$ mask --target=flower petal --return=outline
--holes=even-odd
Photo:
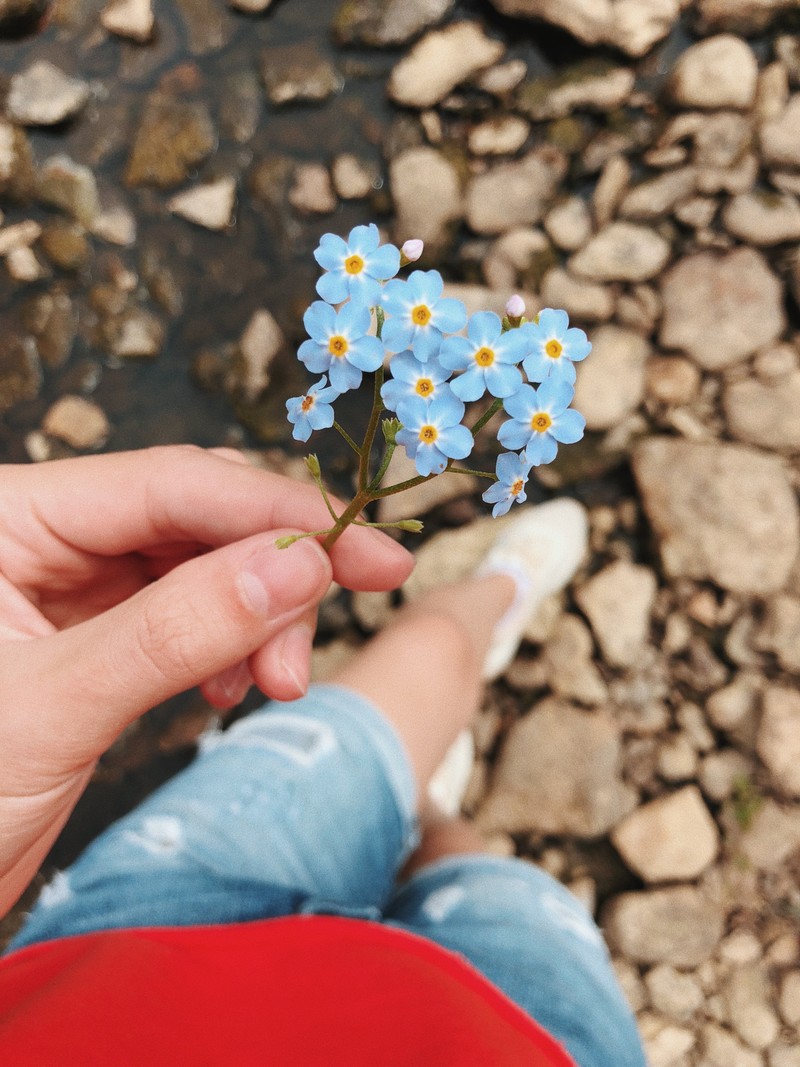
[[[540,465],[549,463],[556,457],[557,451],[557,442],[547,433],[537,434],[532,436],[525,450],[525,454],[528,460],[534,465]]]
[[[382,340],[388,352],[400,353],[411,346],[415,329],[409,318],[390,318],[385,321],[382,333]]]
[[[461,424],[440,430],[439,437],[437,441],[438,446],[444,454],[453,459],[463,459],[470,455],[474,446],[474,439],[470,430]]]
[[[350,230],[348,237],[349,252],[365,258],[377,248],[380,240],[380,233],[375,223],[364,225],[359,225]]]
[[[586,423],[584,416],[578,411],[574,409],[568,409],[554,419],[550,432],[556,441],[567,444],[571,444],[581,440],[584,434]]]
[[[463,337],[448,337],[442,343],[438,358],[442,366],[452,370],[466,370],[472,365],[475,346],[473,342]]]
[[[321,267],[326,270],[333,270],[341,267],[348,253],[347,243],[340,236],[330,233],[325,233],[320,239],[320,244],[314,252],[314,258]]]
[[[484,371],[474,363],[465,373],[451,381],[450,386],[453,393],[464,402],[471,402],[479,399],[485,394],[487,386]]]
[[[506,448],[517,450],[525,448],[530,440],[532,433],[531,429],[521,422],[513,419],[502,424],[499,429],[497,434],[499,442]]]
[[[385,353],[382,342],[375,337],[369,336],[362,336],[355,341],[351,341],[346,358],[351,363],[363,371],[376,371],[383,362]]]
[[[486,387],[490,394],[497,398],[507,398],[514,394],[523,384],[522,374],[516,366],[496,362],[485,370],[485,381]]]
[[[370,254],[367,265],[368,273],[373,277],[382,281],[393,278],[396,274],[400,267],[400,252],[394,245],[388,244],[380,247]]]
[[[326,344],[335,331],[336,313],[330,305],[321,301],[315,301],[309,306],[304,315],[303,320],[306,331],[317,342]]]
[[[298,350],[298,359],[303,362],[309,371],[313,373],[320,373],[328,370],[330,365],[331,357],[326,347],[319,344],[313,340],[306,340],[300,346]]]
[[[437,302],[433,312],[433,320],[437,328],[445,333],[454,333],[459,331],[465,326],[467,319],[466,308],[462,301],[454,298],[443,298]]]
[[[331,304],[337,304],[348,298],[349,286],[346,274],[342,271],[337,270],[322,274],[316,283],[316,291],[324,300]]]
[[[329,373],[332,385],[341,393],[357,388],[362,382],[362,371],[345,359],[336,359],[331,362]]]

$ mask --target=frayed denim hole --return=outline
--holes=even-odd
[[[152,856],[168,856],[177,854],[181,851],[184,839],[183,826],[177,818],[170,816],[150,816],[143,819],[139,829],[129,829],[124,832],[123,838],[126,842],[142,849]]]
[[[335,733],[327,724],[286,713],[272,712],[242,720],[219,739],[214,738],[213,748],[229,747],[260,749],[278,754],[307,769],[313,766],[322,758],[336,751],[339,747]]]

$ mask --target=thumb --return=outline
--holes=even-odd
[[[258,535],[192,559],[103,614],[59,633],[6,646],[0,658],[2,703],[13,712],[3,717],[0,748],[11,741],[18,751],[22,737],[30,758],[40,763],[51,752],[58,755],[58,765],[76,765],[99,756],[131,721],[159,702],[208,679],[248,657],[316,605],[329,586],[332,574],[328,556],[314,539],[301,540],[283,551],[275,548],[276,537],[298,531],[282,530]]]

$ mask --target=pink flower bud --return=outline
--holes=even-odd
[[[407,263],[416,262],[421,256],[424,249],[424,242],[420,239],[409,239],[402,245],[401,250],[403,257]]]
[[[505,307],[506,313],[510,319],[519,319],[525,314],[525,303],[522,297],[518,294],[514,294],[509,299]]]

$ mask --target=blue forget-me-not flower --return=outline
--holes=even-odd
[[[568,408],[574,394],[571,386],[566,382],[551,378],[540,385],[538,389],[528,384],[522,385],[516,394],[504,400],[503,406],[512,419],[502,424],[498,432],[498,439],[505,447],[515,450],[524,449],[526,458],[533,465],[547,464],[556,457],[558,443],[574,443],[582,438],[586,420],[577,410]]]
[[[577,328],[570,328],[568,314],[564,311],[547,308],[541,311],[537,321],[524,324],[520,329],[528,344],[528,353],[523,362],[523,367],[529,379],[534,382],[543,382],[550,378],[560,379],[573,386],[576,379],[575,362],[582,360],[590,353],[592,347],[584,332]]]
[[[375,371],[382,365],[384,354],[383,344],[375,337],[366,335],[372,322],[368,306],[355,301],[349,301],[338,312],[326,302],[315,301],[304,314],[304,324],[311,339],[303,342],[298,351],[298,357],[312,373],[328,372],[331,384],[340,394],[361,385],[362,371]]]
[[[493,503],[492,516],[496,518],[507,513],[514,503],[524,503],[527,499],[525,490],[532,464],[526,458],[524,454],[504,453],[497,458],[496,469],[497,480],[481,495],[484,502]]]
[[[451,372],[445,369],[436,358],[432,357],[425,363],[419,362],[410,350],[396,355],[391,360],[390,369],[393,377],[384,383],[381,389],[381,395],[386,408],[396,412],[399,404],[405,399],[419,397],[429,402],[442,391],[441,387],[451,378]]]
[[[425,476],[444,472],[449,459],[462,459],[469,455],[473,446],[473,436],[468,428],[460,424],[465,412],[464,403],[448,391],[427,402],[420,397],[413,397],[400,403],[397,414],[403,426],[396,434],[396,441],[404,447],[409,457],[414,460],[418,474]]]
[[[454,393],[464,401],[479,400],[487,391],[496,398],[504,398],[513,394],[524,382],[517,365],[527,353],[526,338],[518,328],[503,333],[502,320],[493,312],[478,312],[470,318],[467,329],[467,337],[450,337],[444,340],[438,357],[442,365],[451,370],[463,370],[462,374],[450,383]]]
[[[347,240],[330,233],[323,235],[313,256],[326,272],[317,280],[316,289],[320,296],[329,303],[339,303],[350,297],[368,306],[377,304],[381,296],[383,282],[395,276],[400,266],[400,251],[392,244],[380,245],[380,236],[377,226],[373,223],[354,227],[350,232]]]
[[[294,439],[307,442],[313,431],[331,427],[334,422],[334,413],[332,403],[340,395],[335,389],[327,385],[327,378],[323,375],[317,383],[311,386],[304,396],[290,398],[286,403],[288,421],[293,425],[292,435]]]
[[[382,332],[382,339],[389,352],[399,352],[410,348],[419,361],[425,362],[440,351],[444,333],[453,333],[462,329],[466,323],[466,308],[462,302],[453,298],[442,298],[443,280],[438,271],[412,271],[407,281],[395,279],[387,283],[382,294],[382,305],[386,318]]]

